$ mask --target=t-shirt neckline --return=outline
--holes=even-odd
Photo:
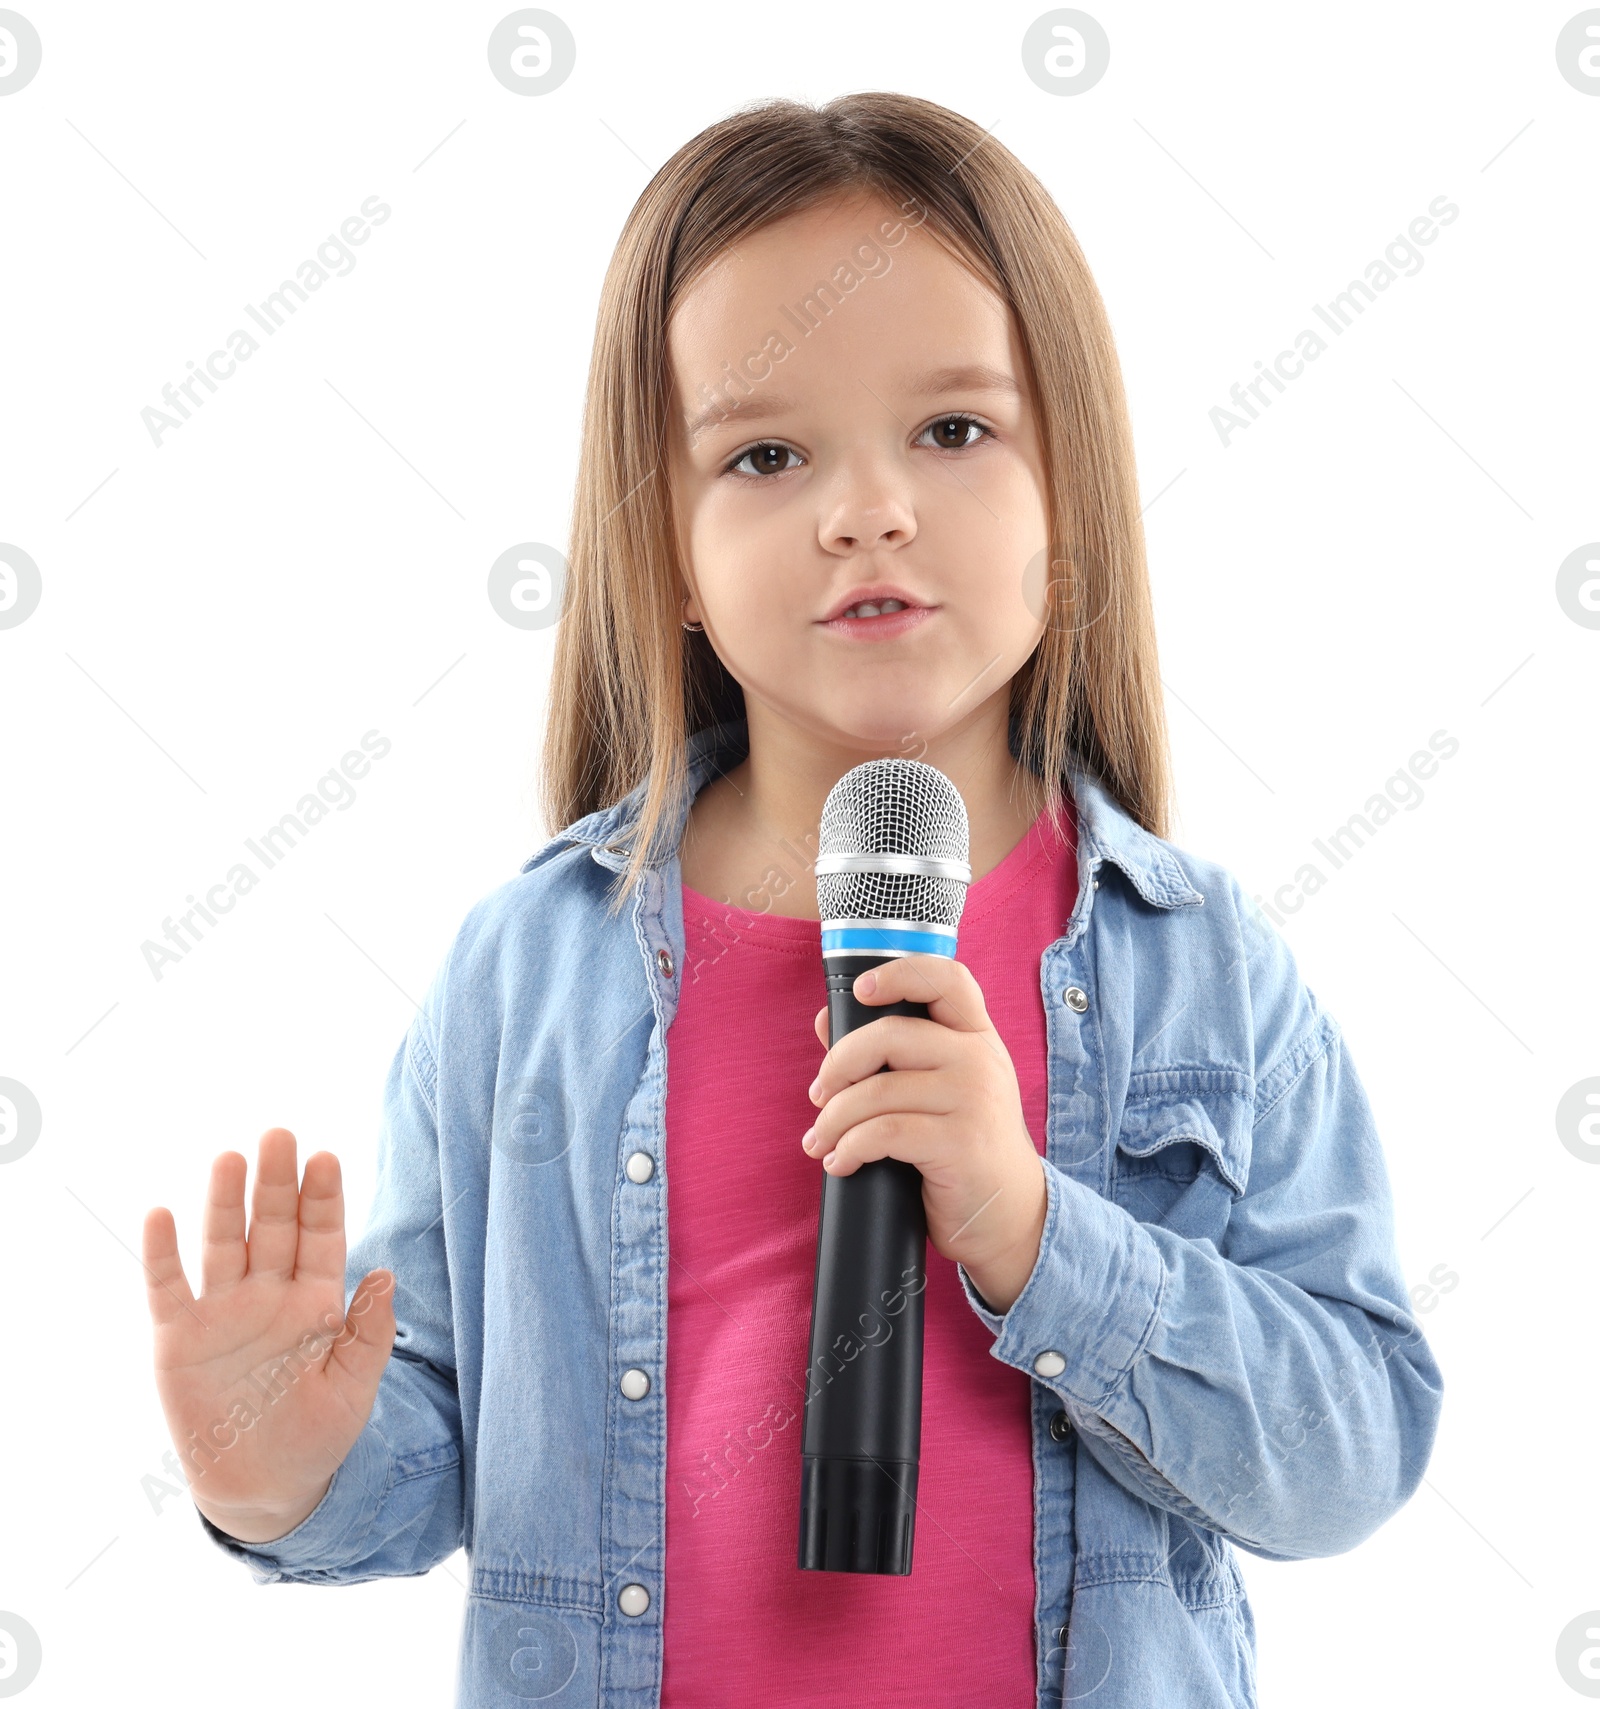
[[[1076,819],[1070,794],[1061,794],[1064,837],[1057,835],[1050,826],[1048,805],[1038,814],[1026,832],[999,863],[970,886],[961,925],[971,925],[1005,904],[1017,891],[1031,881],[1040,865],[1063,849],[1076,852]],[[682,882],[684,915],[695,914],[717,926],[727,927],[749,941],[785,948],[803,945],[815,949],[821,927],[817,920],[769,913],[708,897]]]

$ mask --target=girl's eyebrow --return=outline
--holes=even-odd
[[[926,396],[953,390],[982,391],[1020,397],[1022,389],[1015,377],[1008,371],[981,364],[966,364],[939,368],[921,376],[905,379],[901,388],[910,396]]]
[[[927,397],[951,391],[974,391],[1021,397],[1021,387],[1013,375],[1006,371],[982,364],[965,364],[944,367],[902,379],[898,389],[908,397]],[[793,399],[759,390],[751,397],[731,405],[717,399],[684,423],[691,443],[703,432],[725,426],[738,429],[751,422],[777,416],[798,407]]]

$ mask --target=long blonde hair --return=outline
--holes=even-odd
[[[665,852],[655,847],[666,807],[686,785],[686,742],[697,729],[744,715],[743,692],[700,633],[685,632],[667,458],[671,388],[667,335],[672,310],[698,274],[722,252],[768,224],[844,194],[875,190],[902,209],[918,208],[928,230],[984,274],[1013,311],[1028,364],[1049,490],[1052,571],[1040,577],[1045,630],[1033,654],[1011,680],[1010,709],[1022,759],[1041,778],[1063,780],[1069,757],[1092,772],[1134,819],[1159,837],[1168,835],[1170,766],[1133,450],[1121,375],[1104,306],[1072,232],[1048,192],[1014,155],[963,115],[908,94],[872,92],[844,95],[819,108],[784,98],[756,103],[703,130],[658,170],[631,210],[604,278],[589,375],[565,592],[555,649],[543,762],[542,801],[547,825],[560,828],[646,784],[615,906]]]

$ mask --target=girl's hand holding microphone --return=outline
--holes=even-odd
[[[962,1263],[983,1297],[1001,1314],[1009,1309],[1036,1266],[1047,1206],[1047,1189],[1040,1157],[1025,1123],[1014,1064],[987,1012],[981,989],[967,965],[951,958],[917,952],[893,959],[857,978],[853,992],[862,1003],[926,1003],[929,1016],[885,1015],[847,1034],[828,1050],[810,1093],[821,1112],[801,1142],[808,1154],[822,1159],[830,1175],[849,1176],[864,1163],[889,1156],[911,1164],[921,1171],[929,1240],[942,1257]],[[829,1041],[826,1006],[814,1020],[820,1042]]]
[[[395,1336],[392,1272],[375,1269],[364,1278],[344,1310],[345,1214],[339,1159],[326,1150],[311,1155],[299,1182],[293,1133],[275,1127],[261,1136],[248,1235],[244,1203],[246,1158],[227,1151],[213,1161],[202,1229],[201,1294],[196,1299],[184,1274],[172,1213],[161,1206],[148,1212],[143,1228],[143,1260],[154,1333],[155,1379],[168,1426],[200,1512],[225,1533],[247,1544],[274,1541],[296,1527],[316,1508],[370,1415]]]

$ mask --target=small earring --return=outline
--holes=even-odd
[[[694,633],[704,632],[704,622],[692,622],[683,617],[680,624],[684,630]],[[680,600],[680,611],[686,610],[687,594]]]

